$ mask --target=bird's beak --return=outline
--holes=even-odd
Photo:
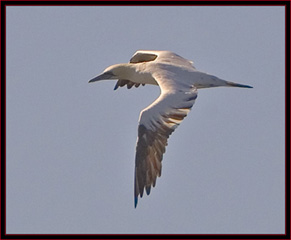
[[[97,81],[109,79],[113,79],[114,77],[114,75],[110,72],[106,72],[104,73],[100,74],[102,75],[97,76],[90,80],[89,79],[89,83]]]

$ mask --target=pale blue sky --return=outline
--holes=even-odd
[[[98,6],[68,7],[19,7],[11,6],[6,8],[7,20],[6,39],[7,89],[7,119],[6,134],[7,160],[7,233],[228,233],[285,233],[284,189],[285,170],[284,151],[284,105],[285,99],[284,26],[285,12],[283,7],[198,7],[102,7]],[[128,61],[137,49],[156,50],[170,50],[194,62],[195,67],[226,80],[251,85],[254,89],[219,88],[199,90],[196,103],[179,128],[171,135],[163,162],[162,176],[149,196],[144,196],[134,210],[133,183],[135,149],[139,112],[159,96],[159,87],[147,86],[129,90],[123,88],[113,91],[115,81],[106,81],[88,84],[88,80],[100,73],[110,65]]]

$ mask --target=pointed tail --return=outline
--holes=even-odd
[[[254,88],[252,86],[240,84],[227,81],[226,84],[227,82],[227,86],[233,87],[248,88]]]

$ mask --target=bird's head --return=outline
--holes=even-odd
[[[104,70],[102,74],[97,76],[90,80],[88,81],[90,82],[88,83],[102,80],[117,79],[129,79],[131,75],[132,69],[131,64],[123,63],[125,64],[117,64],[110,66]]]

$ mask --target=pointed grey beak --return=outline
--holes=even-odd
[[[104,73],[100,74],[102,75],[97,76],[90,80],[89,79],[89,83],[97,81],[109,79],[113,79],[114,77],[114,75],[110,72],[106,72]]]

